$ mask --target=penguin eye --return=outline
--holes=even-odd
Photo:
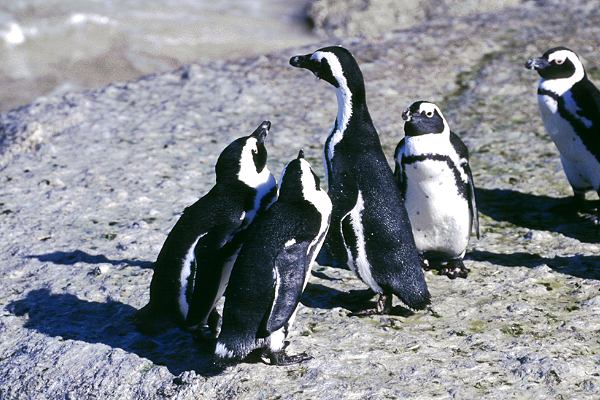
[[[429,118],[433,117],[434,113],[433,111],[428,111],[424,114]]]
[[[564,63],[565,59],[556,59],[555,62],[558,65],[560,65]]]

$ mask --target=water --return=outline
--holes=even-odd
[[[0,0],[0,112],[28,103],[38,96],[100,86],[113,81],[131,79],[143,74],[169,70],[182,64],[213,59],[225,59],[258,54],[290,46],[308,43],[316,39],[307,26],[304,15],[306,1],[281,0],[11,0]]]

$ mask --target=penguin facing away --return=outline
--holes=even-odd
[[[252,134],[237,139],[227,146],[220,155],[215,167],[216,184],[208,193],[186,209],[167,237],[154,265],[154,273],[150,287],[150,302],[136,313],[135,321],[140,331],[151,334],[160,331],[166,318],[187,329],[196,331],[205,336],[215,336],[219,317],[214,307],[225,291],[232,267],[240,247],[242,234],[256,216],[263,212],[277,199],[277,183],[267,166],[267,153],[264,142],[271,126],[270,121],[264,121]]]
[[[588,78],[582,63],[574,52],[564,47],[556,47],[545,52],[542,57],[529,59],[525,64],[526,68],[537,71],[541,78],[537,90],[540,112],[546,130],[554,142],[559,151],[563,169],[574,193],[574,201],[578,209],[583,209],[586,191],[595,190],[600,196],[600,92]]]
[[[468,149],[457,135],[450,131],[448,124],[440,110],[435,104],[418,100],[402,113],[402,117],[405,122],[405,136],[398,145],[395,152],[395,175],[404,198],[417,247],[430,267],[440,267],[442,273],[452,279],[459,277],[465,278],[469,272],[462,262],[472,230],[479,237],[479,224],[475,196],[475,189],[468,159]]]
[[[248,230],[248,234],[233,268],[223,310],[223,323],[216,345],[215,354],[218,364],[244,360],[250,353],[269,357],[271,364],[284,365],[303,361],[310,358],[305,354],[290,356],[285,354],[284,343],[294,319],[300,298],[309,278],[311,265],[323,244],[329,226],[331,203],[325,191],[321,189],[319,180],[300,151],[298,158],[290,161],[284,169],[280,183],[279,198],[266,212],[259,216]]]
[[[320,49],[310,54],[294,56],[290,60],[291,66],[307,69],[318,77],[334,86],[337,98],[338,110],[334,125],[325,143],[324,154],[330,196],[333,206],[330,229],[325,245],[317,260],[321,264],[350,267],[372,290],[380,295],[377,308],[360,314],[390,312],[393,293],[410,308],[422,310],[429,302],[430,298],[404,203],[382,149],[377,132],[372,122],[367,106],[362,73],[355,59],[347,49],[337,46]]]

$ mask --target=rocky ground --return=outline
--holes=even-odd
[[[130,320],[135,310],[147,302],[152,262],[180,212],[212,186],[215,157],[231,139],[248,133],[264,118],[274,122],[268,142],[271,169],[277,174],[301,146],[322,176],[321,150],[335,113],[335,96],[326,84],[288,66],[289,56],[314,50],[325,43],[236,62],[202,64],[93,91],[45,99],[0,116],[0,129],[4,131],[0,161],[0,225],[4,241],[0,245],[0,398],[68,399],[254,398],[492,398],[598,398],[600,394],[600,279],[599,232],[581,217],[561,217],[557,210],[568,206],[569,190],[554,147],[544,132],[535,104],[536,74],[523,68],[523,61],[558,43],[579,51],[593,80],[600,84],[600,10],[592,4],[573,2],[567,6],[548,2],[457,18],[437,17],[406,30],[386,32],[376,39],[341,41],[357,56],[365,76],[370,109],[389,158],[402,134],[401,110],[416,99],[429,99],[441,105],[452,127],[471,148],[483,236],[473,244],[466,263],[472,271],[467,280],[452,280],[427,272],[426,277],[432,296],[432,309],[414,314],[397,305],[394,315],[358,318],[347,315],[370,298],[363,284],[349,272],[316,265],[304,296],[289,351],[310,353],[315,359],[300,365],[281,367],[243,363],[215,375],[207,351],[176,328],[154,338],[137,333]]]

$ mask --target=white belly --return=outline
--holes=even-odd
[[[563,167],[568,180],[572,187],[579,189],[600,189],[600,164],[592,154],[587,149],[579,137],[573,129],[570,123],[561,117],[557,109],[557,102],[549,96],[538,96],[540,111],[545,128],[559,150]]]
[[[420,252],[427,252],[432,251],[446,254],[450,257],[458,257],[463,254],[467,246],[470,233],[470,212],[467,200],[458,193],[453,172],[445,161],[426,160],[404,166],[407,177],[407,184],[405,202],[416,244]]]

